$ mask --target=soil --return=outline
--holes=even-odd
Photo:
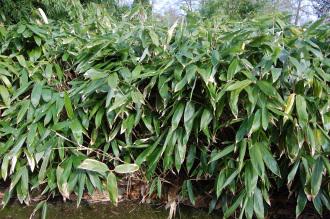
[[[119,183],[119,203],[127,203],[127,201],[132,201],[139,204],[154,205],[155,203],[164,210],[166,208],[171,207],[171,203],[174,204],[174,210],[187,207],[195,210],[199,209],[207,215],[208,204],[210,200],[210,196],[197,196],[195,207],[187,200],[182,200],[178,201],[178,196],[175,192],[176,188],[169,187],[164,189],[167,195],[164,195],[162,199],[159,199],[155,196],[147,197],[147,184],[139,179],[132,180],[132,179],[123,178]],[[295,213],[296,203],[294,198],[287,199],[288,195],[288,191],[282,190],[271,197],[271,205],[268,209],[267,219],[295,219]],[[96,192],[92,195],[84,194],[83,198],[83,202],[88,204],[97,205],[101,203],[106,203],[110,202],[107,193]],[[299,219],[307,219],[330,218],[330,212],[325,209],[323,217],[319,216],[313,206],[309,201],[304,211],[299,217]],[[32,205],[34,205],[41,200],[45,199],[45,197],[39,196],[34,196],[31,199]],[[54,203],[63,203],[60,196],[59,196],[49,202]],[[76,196],[71,194],[69,202],[71,203],[76,200]],[[0,202],[3,197],[4,188],[0,189]],[[215,212],[216,216],[221,214],[216,208]],[[12,200],[12,203],[17,203],[17,201]],[[171,210],[166,211],[171,213]],[[178,202],[180,207],[177,205]]]

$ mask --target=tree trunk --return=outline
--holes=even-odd
[[[298,23],[301,9],[301,6],[302,0],[298,0],[298,5],[295,18],[295,22],[294,22],[296,26]]]

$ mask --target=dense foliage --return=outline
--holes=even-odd
[[[237,20],[255,16],[258,12],[259,15],[261,11],[264,10],[271,5],[271,1],[265,0],[242,0],[238,1],[224,0],[220,1],[214,0],[207,0],[205,1],[201,1],[201,5],[199,10],[202,15],[202,16],[210,18],[211,17],[217,14],[226,15],[233,19]]]
[[[326,0],[312,0],[313,5],[315,10],[316,10],[316,12],[319,17],[327,15],[329,15],[330,9],[330,2]]]
[[[127,16],[125,21],[116,22],[107,17],[98,17],[92,23],[87,17],[84,25],[72,23],[42,24],[21,22],[15,25],[0,27],[0,139],[1,183],[8,183],[8,188],[2,203],[6,205],[12,196],[17,196],[20,201],[29,204],[32,191],[39,190],[48,197],[60,193],[67,200],[72,192],[77,195],[79,204],[84,192],[91,194],[96,190],[108,190],[111,201],[117,202],[117,190],[116,175],[137,171],[138,166],[149,184],[149,194],[155,192],[162,196],[162,184],[177,178],[181,178],[180,196],[189,198],[194,204],[196,195],[207,193],[213,197],[210,208],[220,203],[225,218],[237,213],[236,217],[265,218],[271,194],[286,185],[297,201],[296,214],[301,214],[308,200],[312,202],[319,213],[325,208],[330,209],[329,183],[330,165],[328,156],[330,151],[330,104],[328,83],[330,79],[330,27],[321,21],[299,28],[286,23],[280,16],[259,18],[250,21],[232,22],[218,18],[195,22],[187,21],[177,22],[169,28],[148,20],[139,21],[140,12],[134,11]]]
[[[31,17],[31,15],[35,15],[36,8],[40,8],[44,10],[44,11],[50,19],[71,21],[74,20],[81,20],[92,12],[95,7],[105,9],[113,18],[120,16],[123,12],[127,11],[128,7],[123,5],[119,5],[118,1],[114,0],[0,0],[0,22],[2,21],[5,23],[17,23],[23,20],[29,20]]]

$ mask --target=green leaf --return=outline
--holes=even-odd
[[[239,170],[241,171],[243,167],[244,163],[244,159],[246,151],[247,145],[247,143],[245,139],[242,140],[242,141],[238,143],[239,149]]]
[[[249,149],[249,153],[253,167],[255,168],[259,176],[263,177],[264,175],[265,170],[263,158],[262,153],[260,149],[259,143],[252,145]]]
[[[319,195],[318,195],[314,198],[312,202],[313,202],[314,207],[319,214],[319,215],[323,215],[323,205],[320,193]]]
[[[111,89],[116,89],[118,85],[119,81],[119,79],[117,73],[111,73],[108,77],[107,82],[108,80],[108,84]]]
[[[279,167],[276,161],[273,157],[273,156],[268,149],[266,144],[259,143],[259,147],[263,156],[264,163],[265,163],[268,168],[269,169],[276,175],[280,177],[281,177],[281,175]]]
[[[195,106],[191,101],[187,102],[187,103],[185,107],[184,116],[184,122],[185,130],[186,128],[187,132],[190,132],[192,130],[193,122],[192,122],[195,112]]]
[[[169,44],[170,43],[173,36],[174,31],[178,23],[178,20],[176,20],[172,26],[168,29],[167,39],[166,43]]]
[[[83,127],[81,125],[80,121],[76,118],[77,119],[73,119],[70,124],[70,127],[72,131],[72,133],[75,139],[80,146],[83,142],[83,137],[82,135],[83,131]]]
[[[244,198],[246,195],[246,194],[245,190],[244,190],[240,192],[239,196],[235,198],[233,203],[230,206],[225,212],[224,214],[224,218],[227,218],[231,216],[235,211],[242,203]]]
[[[323,163],[328,173],[329,175],[330,173],[330,163],[328,158],[324,156],[322,156]]]
[[[19,63],[22,67],[27,68],[27,64],[25,58],[21,55],[17,56],[16,57]]]
[[[275,96],[277,95],[277,91],[276,90],[272,85],[272,84],[267,81],[263,81],[263,80],[261,81],[257,81],[257,83],[256,83],[260,90],[265,94],[269,96]]]
[[[2,99],[6,106],[9,106],[11,102],[9,93],[6,87],[2,85],[0,85],[0,94],[2,98]]]
[[[203,130],[208,127],[208,126],[212,119],[212,114],[210,110],[206,108],[203,111],[201,118],[200,126],[200,130]]]
[[[42,94],[42,98],[45,102],[49,102],[52,98],[52,91],[49,89],[43,89]]]
[[[263,219],[264,217],[264,204],[262,194],[259,188],[257,188],[255,189],[254,198],[254,211],[258,219]]]
[[[299,123],[302,128],[306,126],[308,121],[308,116],[306,102],[304,97],[300,95],[297,95],[296,98],[296,110],[298,115]]]
[[[174,92],[177,92],[183,89],[187,83],[187,82],[186,78],[183,78],[182,80],[177,83],[174,89]]]
[[[150,36],[152,41],[154,45],[159,46],[159,40],[158,36],[153,30],[149,30],[149,36]]]
[[[239,170],[234,171],[228,178],[227,178],[223,184],[222,189],[223,189],[233,182],[236,177],[239,173]]]
[[[135,161],[136,164],[140,166],[146,159],[147,157],[151,155],[151,154],[159,144],[160,142],[163,138],[166,132],[162,132],[162,133],[158,138],[152,145],[147,148],[141,153],[139,155]]]
[[[67,114],[70,119],[72,119],[74,116],[74,114],[70,98],[66,92],[64,94],[64,103]]]
[[[216,196],[219,198],[224,187],[223,185],[224,185],[226,178],[225,178],[226,176],[224,171],[221,171],[218,177],[217,176],[216,185]]]
[[[235,58],[231,63],[228,68],[227,75],[227,80],[232,80],[234,76],[240,69],[239,63],[238,59]]]
[[[50,146],[45,152],[43,157],[43,161],[38,174],[38,179],[39,183],[43,182],[43,181],[45,178],[47,174],[47,169],[48,165],[52,150]]]
[[[117,205],[118,201],[118,189],[116,176],[111,172],[110,171],[107,177],[107,189],[109,194],[110,200],[111,200],[113,204]]]
[[[178,138],[175,150],[175,162],[178,173],[180,170],[181,166],[185,159],[187,145],[184,143],[183,142],[183,133],[182,129],[178,129],[181,131],[178,134]]]
[[[185,77],[188,83],[191,83],[192,80],[195,79],[196,72],[197,70],[197,66],[192,64],[188,66],[187,66],[186,70],[186,74]]]
[[[235,147],[235,145],[233,144],[231,145],[230,145],[226,147],[222,150],[219,152],[212,155],[211,158],[210,163],[215,161],[223,157],[224,157],[230,153],[234,151]]]
[[[47,64],[45,70],[43,74],[43,76],[49,80],[51,79],[53,71],[53,69],[52,71],[53,65],[49,64]]]
[[[245,215],[247,219],[252,219],[254,209],[253,211],[253,209],[254,205],[253,207],[253,196],[251,197],[246,197],[246,202],[247,202],[245,210]]]
[[[10,158],[9,154],[7,154],[3,157],[1,165],[1,175],[4,181],[7,179],[8,169],[9,162]]]
[[[142,69],[143,71],[143,66],[141,65],[137,65],[132,72],[132,78],[137,78],[140,76]]]
[[[295,176],[297,172],[300,162],[301,161],[296,161],[293,167],[289,173],[287,179],[287,183],[290,184],[291,184],[294,179]]]
[[[272,77],[272,81],[273,83],[277,81],[280,76],[281,76],[282,70],[281,68],[272,68],[271,71]]]
[[[215,66],[219,63],[220,59],[220,55],[218,51],[216,50],[212,50],[211,61],[213,66]]]
[[[25,31],[26,27],[26,25],[19,25],[17,31],[17,33],[21,34]]]
[[[88,78],[92,80],[96,80],[104,78],[108,75],[107,73],[99,71],[95,69],[88,69],[90,70],[86,71],[85,75],[84,73],[85,78]]]
[[[107,165],[99,161],[92,159],[88,159],[90,158],[86,159],[77,167],[80,169],[86,170],[89,171],[93,171],[98,173],[104,176],[105,176],[109,169]]]
[[[238,81],[230,85],[226,88],[226,91],[232,91],[237,89],[241,89],[241,90],[250,85],[253,82],[250,80],[245,80],[241,81]]]
[[[262,119],[262,126],[264,130],[267,130],[269,122],[268,109],[267,111],[266,107],[263,107],[262,110],[261,121]]]
[[[296,218],[298,218],[298,217],[303,211],[306,205],[307,201],[307,200],[306,196],[303,191],[300,191],[298,195],[296,209]]]
[[[189,146],[189,149],[188,154],[186,160],[187,171],[190,172],[191,168],[192,169],[196,156],[196,148],[195,144],[193,144]]]
[[[193,191],[193,189],[192,185],[191,180],[187,180],[187,187],[189,199],[192,204],[195,205],[195,197]]]
[[[86,174],[82,173],[80,173],[78,179],[78,192],[77,203],[77,207],[79,207],[83,194],[84,189],[86,180]]]
[[[176,108],[172,117],[172,129],[175,130],[178,126],[183,114],[184,110],[184,105],[183,103],[179,103],[179,104],[175,106]]]
[[[46,219],[47,217],[47,205],[48,207],[47,202],[44,202],[42,206],[41,219]]]
[[[138,91],[133,91],[135,92],[131,92],[132,101],[135,103],[136,103],[144,104],[144,97],[142,93]]]
[[[38,211],[41,209],[42,209],[42,213],[41,215],[42,219],[46,219],[47,207],[47,205],[46,200],[42,200],[44,201],[40,201],[33,210],[33,211],[30,216],[30,218],[33,218],[37,212]]]
[[[24,197],[28,197],[27,196],[29,192],[29,178],[28,171],[27,167],[22,167],[21,185],[21,189],[24,196]]]
[[[139,166],[135,164],[120,164],[122,165],[117,165],[114,170],[116,173],[123,174],[131,173],[135,172],[139,170]]]
[[[95,117],[95,128],[98,129],[100,127],[102,123],[102,119],[104,115],[105,111],[103,108],[99,110],[98,111]],[[131,120],[128,118],[133,118],[135,117],[131,116],[126,119],[129,121]]]
[[[31,102],[34,107],[37,107],[39,103],[41,96],[43,85],[41,82],[36,82],[31,93]]]
[[[109,112],[110,112],[119,108],[123,106],[128,100],[126,96],[116,96],[114,103],[112,104],[108,111]]]
[[[291,114],[295,100],[295,93],[293,93],[289,95],[284,111],[285,114],[288,114],[284,116],[283,119],[283,123],[285,123],[287,121],[288,117],[287,115],[291,115]]]
[[[296,67],[298,75],[299,74],[300,74],[304,72],[304,68],[300,62],[295,58],[290,56],[289,58],[291,63]]]
[[[321,188],[322,178],[323,168],[324,168],[322,159],[320,156],[316,161],[312,172],[311,181],[311,193],[315,198],[319,192],[320,188]]]
[[[4,75],[1,75],[0,73],[0,78],[5,86],[9,89],[11,90],[12,89],[12,85],[9,79]]]
[[[251,117],[246,118],[241,124],[237,132],[236,133],[235,140],[236,138],[236,143],[241,141],[242,139],[243,141],[244,136],[249,132],[252,126],[253,120],[253,116],[249,116]]]
[[[53,65],[55,66],[55,68],[56,74],[59,80],[62,81],[63,79],[64,74],[61,68],[58,64]]]
[[[238,116],[238,106],[237,106],[239,95],[241,91],[240,89],[236,89],[236,90],[231,91],[230,95],[229,104],[232,114],[235,116],[236,119]]]
[[[260,110],[257,110],[255,114],[254,113],[254,117],[251,129],[249,133],[249,135],[250,135],[255,132],[258,131],[261,125],[261,118],[262,120],[261,115],[262,117],[261,112]]]
[[[7,190],[6,193],[5,191],[3,197],[2,202],[3,208],[6,207],[9,202],[11,197],[12,197],[12,191]]]

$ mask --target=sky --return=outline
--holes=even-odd
[[[168,9],[171,7],[174,8],[178,9],[181,7],[177,4],[178,0],[151,0],[153,6],[153,10],[154,12],[162,14],[163,13]],[[121,0],[119,1],[123,4],[127,4],[129,5],[133,3],[133,0]]]
[[[170,5],[175,6],[173,5],[174,1],[172,0],[153,0],[153,4],[154,8],[155,11],[160,12],[164,10],[164,9]]]

